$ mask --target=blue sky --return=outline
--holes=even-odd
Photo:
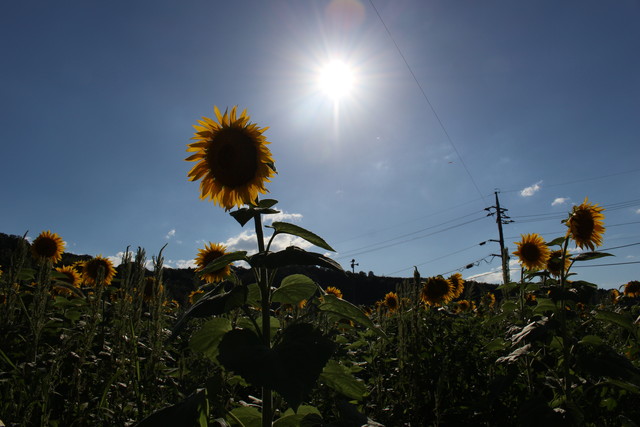
[[[186,147],[197,119],[213,115],[213,106],[246,108],[256,124],[271,127],[266,133],[279,173],[268,186],[285,218],[322,235],[337,251],[336,258],[346,269],[354,257],[359,264],[355,271],[410,278],[414,264],[426,276],[451,272],[478,261],[462,275],[488,281],[498,280],[499,259],[489,260],[499,250],[496,243],[477,244],[497,237],[497,226],[483,209],[495,203],[493,190],[500,189],[500,201],[515,222],[505,226],[506,243],[512,252],[521,233],[539,232],[549,241],[565,231],[559,219],[585,197],[607,208],[605,244],[617,256],[588,264],[640,262],[640,144],[640,2],[634,1],[372,1],[345,0],[335,1],[62,1],[24,1],[0,5],[0,129],[1,233],[37,235],[43,229],[61,234],[71,252],[115,257],[128,246],[146,248],[149,258],[164,245],[167,266],[186,266],[206,241],[227,243],[232,249],[255,249],[252,228],[242,228],[220,208],[199,199],[198,184],[187,180]],[[336,58],[350,65],[355,76],[351,94],[337,101],[317,90],[318,70]],[[579,276],[609,289],[640,278],[640,263],[575,269]],[[280,247],[299,242],[281,240]]]

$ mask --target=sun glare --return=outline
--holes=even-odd
[[[349,95],[354,85],[354,74],[352,69],[345,63],[338,61],[333,61],[322,68],[319,73],[318,84],[321,91],[326,95],[336,100],[343,98]]]

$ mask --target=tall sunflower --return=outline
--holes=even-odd
[[[275,169],[271,153],[267,146],[268,142],[263,134],[268,128],[260,128],[255,124],[250,122],[245,110],[236,118],[236,106],[222,115],[218,108],[213,107],[218,122],[205,117],[194,126],[196,132],[192,138],[195,142],[188,144],[188,152],[196,152],[185,160],[197,162],[187,175],[192,182],[201,178],[200,187],[202,200],[208,198],[227,210],[254,202],[259,195],[267,192],[264,184],[273,176]]]
[[[102,274],[102,284],[106,285],[110,285],[116,273],[115,268],[110,260],[99,255],[83,263],[82,277],[87,285],[93,285],[97,284],[101,274]]]
[[[624,295],[628,297],[640,297],[640,281],[634,281],[631,281],[624,285]]]
[[[441,276],[428,278],[421,291],[420,296],[421,299],[425,304],[434,306],[444,304],[454,298],[454,290],[449,280],[445,279]]]
[[[455,273],[449,277],[449,281],[453,290],[453,299],[460,297],[460,296],[464,290],[464,280],[461,274],[459,273]]]
[[[551,275],[559,278],[564,270],[566,272],[571,264],[571,259],[568,253],[565,254],[564,267],[562,261],[562,250],[555,250],[550,252],[550,255],[547,261],[546,268]]]
[[[574,206],[566,222],[568,228],[567,232],[567,236],[573,239],[578,247],[583,248],[587,248],[593,251],[596,246],[602,246],[602,240],[605,229],[603,225],[604,216],[602,213],[605,209],[595,204],[590,204],[586,196],[583,203],[577,206]]]
[[[521,264],[528,270],[539,270],[545,268],[550,255],[550,251],[543,238],[537,233],[521,235],[523,240],[515,243],[518,248],[513,254],[519,257]]]
[[[195,260],[197,267],[195,271],[198,272],[203,270],[209,264],[220,257],[226,254],[226,247],[221,244],[215,244],[210,242],[209,244],[205,244],[205,249],[199,249],[198,254]],[[202,275],[203,279],[210,283],[215,283],[220,282],[226,278],[230,273],[230,265],[226,265],[225,267],[219,269]]]
[[[50,261],[53,263],[59,262],[64,251],[65,244],[61,237],[55,233],[51,233],[50,231],[42,231],[33,242],[31,246],[32,255],[37,259]]]
[[[385,295],[384,300],[384,305],[388,308],[390,312],[393,312],[397,310],[399,306],[399,302],[398,295],[394,292],[390,292]]]

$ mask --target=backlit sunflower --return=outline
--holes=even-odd
[[[556,277],[560,277],[563,271],[567,271],[571,264],[571,259],[568,253],[565,254],[564,269],[562,265],[562,250],[555,250],[550,252],[549,260],[548,258],[546,268],[551,275]]]
[[[99,255],[83,263],[82,277],[85,283],[89,285],[95,285],[98,281],[102,274],[102,284],[109,285],[112,281],[116,273],[116,271],[111,261]]]
[[[79,288],[81,281],[80,274],[71,266],[64,266],[54,269],[58,272],[61,273],[65,276],[58,279],[58,280],[66,283],[74,287]]]
[[[42,231],[33,242],[31,246],[31,250],[33,255],[36,259],[50,261],[54,263],[58,262],[61,258],[64,251],[65,246],[62,238],[55,233],[51,233],[50,231]]]
[[[272,177],[275,171],[272,155],[267,146],[268,142],[263,134],[268,128],[260,128],[255,124],[250,122],[245,110],[236,118],[236,107],[223,114],[214,106],[217,122],[204,116],[202,121],[198,121],[199,125],[194,125],[196,132],[191,139],[197,141],[189,144],[187,151],[196,152],[185,160],[197,162],[188,174],[191,181],[200,180],[201,199],[208,198],[227,210],[254,202],[259,195],[267,192],[264,184]]]
[[[494,294],[490,292],[487,292],[481,299],[481,304],[489,308],[489,309],[493,309],[495,306],[496,302],[496,298]]]
[[[428,278],[420,293],[420,298],[425,304],[434,306],[444,304],[452,299],[454,294],[454,289],[449,281],[441,276]]]
[[[342,299],[343,297],[343,295],[340,289],[336,287],[330,286],[328,286],[325,290],[328,294],[332,294],[336,296],[337,298]]]
[[[471,308],[471,302],[467,300],[461,300],[459,301],[458,301],[455,308],[455,312],[459,313],[462,312],[466,312],[470,310]]]
[[[205,244],[205,249],[199,249],[198,254],[195,260],[197,267],[195,271],[197,272],[201,271],[209,264],[218,258],[226,254],[226,247],[221,244],[215,244],[210,242],[209,244]],[[230,273],[230,265],[226,265],[226,266],[202,275],[202,278],[209,283],[215,283],[220,282],[226,278]]]
[[[399,305],[398,295],[394,292],[390,292],[385,295],[384,300],[384,305],[388,308],[390,312],[393,312],[398,309]]]
[[[200,298],[204,293],[205,292],[201,289],[199,289],[192,291],[188,296],[188,300],[189,304],[193,304],[199,300]]]
[[[460,273],[456,273],[451,276],[448,279],[450,283],[453,290],[453,299],[460,297],[460,296],[464,290],[464,280],[461,274]]]
[[[610,299],[613,304],[617,304],[619,302],[620,298],[620,292],[616,289],[611,289],[609,296],[610,296]]]
[[[583,203],[578,206],[574,206],[566,222],[568,229],[567,236],[573,239],[578,247],[583,248],[587,248],[592,251],[598,246],[602,246],[602,240],[605,229],[603,225],[604,216],[602,213],[605,209],[595,204],[589,204],[586,196]]]
[[[624,285],[624,295],[628,297],[640,297],[640,281],[631,281]]]
[[[541,236],[536,233],[522,235],[522,240],[515,243],[518,248],[513,254],[519,257],[520,263],[528,270],[538,270],[546,268],[547,261],[550,255],[550,251]]]

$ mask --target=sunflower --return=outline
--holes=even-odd
[[[68,284],[79,289],[81,280],[80,274],[71,266],[61,266],[54,270],[65,275],[59,279],[60,281]]]
[[[596,246],[601,246],[603,235],[605,228],[603,225],[604,216],[601,212],[605,209],[595,204],[589,204],[586,196],[583,203],[578,206],[574,206],[570,215],[566,222],[568,228],[567,232],[567,236],[573,239],[578,247],[583,248],[587,248],[593,251]]]
[[[610,294],[609,296],[611,301],[613,304],[617,304],[619,302],[620,298],[620,292],[616,289],[611,289]]]
[[[456,273],[451,276],[448,279],[452,287],[453,291],[453,299],[460,297],[460,296],[464,290],[464,280],[461,274],[460,273]]]
[[[31,248],[32,253],[35,258],[48,261],[55,263],[61,259],[65,245],[61,237],[56,234],[49,231],[42,231],[33,242]]]
[[[264,185],[275,172],[274,162],[270,151],[266,145],[270,143],[262,133],[269,128],[259,128],[256,124],[249,122],[250,117],[246,113],[246,109],[236,118],[236,107],[232,108],[230,113],[221,114],[218,108],[214,106],[217,122],[204,116],[202,121],[198,121],[200,126],[194,125],[196,132],[191,139],[197,141],[189,144],[187,151],[195,153],[184,160],[197,162],[187,175],[191,181],[202,179],[200,183],[201,199],[208,198],[227,210],[254,202],[260,193],[265,194],[267,191]]]
[[[215,244],[210,242],[209,244],[205,244],[205,249],[199,249],[198,254],[195,260],[197,267],[195,271],[198,272],[204,270],[207,265],[222,256],[226,254],[226,247],[221,244]],[[215,283],[220,282],[231,273],[230,265],[226,265],[226,266],[202,275],[203,279],[210,283]]]
[[[82,277],[83,279],[88,285],[94,285],[98,283],[100,275],[102,275],[102,283],[105,285],[109,285],[112,281],[116,273],[116,271],[111,261],[99,255],[83,263]]]
[[[490,292],[487,292],[481,299],[481,303],[490,309],[494,308],[496,302],[496,298],[494,294]]]
[[[569,254],[565,252],[564,268],[562,264],[562,250],[555,250],[550,252],[550,255],[547,261],[546,269],[551,275],[556,277],[560,277],[563,271],[566,272],[569,268],[571,264],[571,260]]]
[[[470,310],[471,308],[471,302],[467,300],[459,300],[456,305],[455,310],[457,313],[462,312],[466,312]]]
[[[325,290],[325,291],[327,294],[331,294],[335,296],[340,299],[344,298],[343,297],[343,295],[340,289],[336,287],[330,286],[328,286]]]
[[[399,304],[398,295],[394,292],[390,292],[385,295],[384,300],[384,305],[388,308],[390,312],[394,312],[398,308]]]
[[[188,296],[188,300],[189,304],[193,304],[199,300],[200,298],[204,293],[205,292],[201,289],[199,289],[192,291]]]
[[[512,253],[519,257],[521,264],[528,270],[539,270],[545,268],[550,255],[550,250],[546,245],[542,237],[536,233],[521,235],[522,239],[520,242],[514,242],[518,248],[518,250]]]
[[[640,281],[631,281],[624,285],[624,295],[628,297],[640,297]]]
[[[420,297],[423,302],[428,305],[438,305],[446,303],[453,298],[455,290],[449,281],[441,276],[428,278],[421,291]]]

